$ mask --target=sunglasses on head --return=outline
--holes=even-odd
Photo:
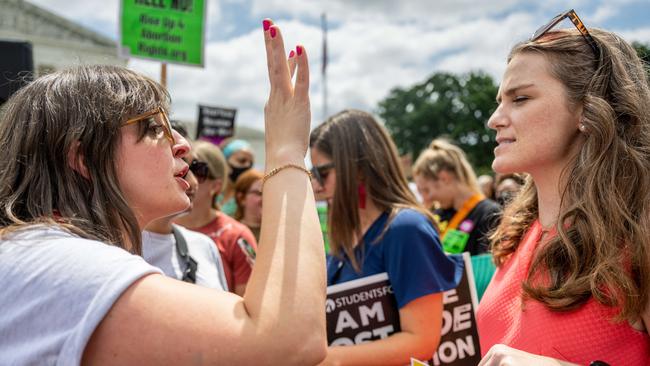
[[[554,17],[552,20],[545,25],[541,27],[534,33],[530,39],[531,42],[538,40],[546,34],[550,30],[566,18],[569,18],[585,39],[592,49],[597,59],[599,58],[600,54],[600,49],[598,45],[590,34],[585,26],[576,13],[573,9],[571,9]]]
[[[189,164],[189,171],[191,171],[194,175],[199,183],[203,183],[208,177],[209,175],[209,171],[207,163],[199,161],[195,159]]]
[[[332,168],[334,168],[334,164],[332,163],[328,163],[321,165],[317,166],[313,166],[310,170],[315,180],[322,186],[324,185],[324,181],[326,180],[328,175]]]
[[[140,122],[152,118],[162,127],[165,137],[169,140],[172,145],[175,144],[175,140],[173,136],[171,124],[165,112],[161,107],[158,107],[152,111],[141,114],[133,117],[124,122],[122,126],[130,125],[131,124]]]

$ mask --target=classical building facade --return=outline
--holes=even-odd
[[[32,43],[34,70],[37,76],[67,67],[80,64],[108,64],[125,66],[128,60],[118,57],[117,42],[39,7],[23,0],[0,0],[0,40],[24,41]]]

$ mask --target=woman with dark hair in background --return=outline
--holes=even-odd
[[[189,168],[183,160],[190,145],[170,127],[167,117],[169,98],[165,89],[152,80],[121,67],[105,66],[83,66],[42,76],[16,93],[5,105],[0,120],[0,140],[5,156],[0,161],[0,310],[0,364],[121,365],[167,364],[259,364],[317,364],[325,355],[325,282],[323,245],[311,186],[304,166],[310,117],[307,54],[300,45],[294,61],[298,66],[295,88],[290,76],[280,30],[269,21],[263,23],[271,88],[265,110],[267,167],[271,174],[265,183],[265,220],[261,236],[264,243],[244,297],[182,282],[162,275],[137,255],[141,249],[141,231],[151,220],[188,209],[189,202],[183,177]]]
[[[477,315],[482,352],[487,354],[480,365],[503,365],[524,364],[545,365],[572,364],[587,365],[594,361],[602,361],[612,365],[650,365],[650,257],[650,94],[646,69],[633,48],[615,33],[585,27],[573,10],[556,17],[529,40],[515,46],[510,53],[506,70],[497,97],[499,105],[487,124],[497,132],[493,169],[499,173],[525,172],[531,175],[523,189],[507,207],[500,225],[493,236],[492,248],[497,270],[482,299]],[[579,29],[548,31],[564,18],[570,18]]]
[[[235,197],[237,204],[237,209],[234,215],[234,218],[249,228],[257,240],[259,240],[260,229],[262,218],[262,186],[263,174],[255,169],[250,169],[241,175],[237,180],[234,187],[235,193]]]
[[[222,151],[228,165],[228,180],[224,182],[224,187],[221,193],[218,197],[218,203],[222,212],[229,216],[234,217],[237,208],[237,204],[234,186],[238,178],[244,173],[253,167],[254,161],[254,155],[250,143],[244,140],[238,139],[225,141]]]
[[[401,330],[383,339],[351,346],[331,346],[324,364],[349,365],[364,364],[381,365],[408,364],[411,357],[426,359],[431,357],[440,340],[442,313],[442,292],[454,288],[460,279],[463,267],[443,253],[436,230],[432,214],[417,203],[407,184],[400,165],[395,145],[385,129],[369,113],[353,110],[346,110],[331,117],[312,132],[310,140],[311,158],[315,171],[314,191],[331,202],[329,216],[330,249],[332,254],[327,260],[328,286],[381,273],[387,273],[397,302]]]

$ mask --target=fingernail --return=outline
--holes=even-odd
[[[303,47],[301,46],[296,46],[296,51],[299,56],[302,55],[303,51]]]
[[[264,19],[263,22],[263,27],[264,31],[270,30],[269,29],[271,25],[271,21],[267,19]]]
[[[271,38],[275,38],[275,37],[277,33],[276,28],[270,28],[270,34]]]
[[[289,55],[289,58],[291,58],[295,56],[295,53],[292,49]]]

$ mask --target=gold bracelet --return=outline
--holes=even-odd
[[[310,171],[303,167],[296,164],[290,163],[289,163],[276,168],[275,168],[269,172],[263,177],[262,182],[262,187],[266,181],[270,178],[277,174],[281,171],[287,168],[294,168],[304,172],[307,174],[310,180],[312,179],[312,174]]]

